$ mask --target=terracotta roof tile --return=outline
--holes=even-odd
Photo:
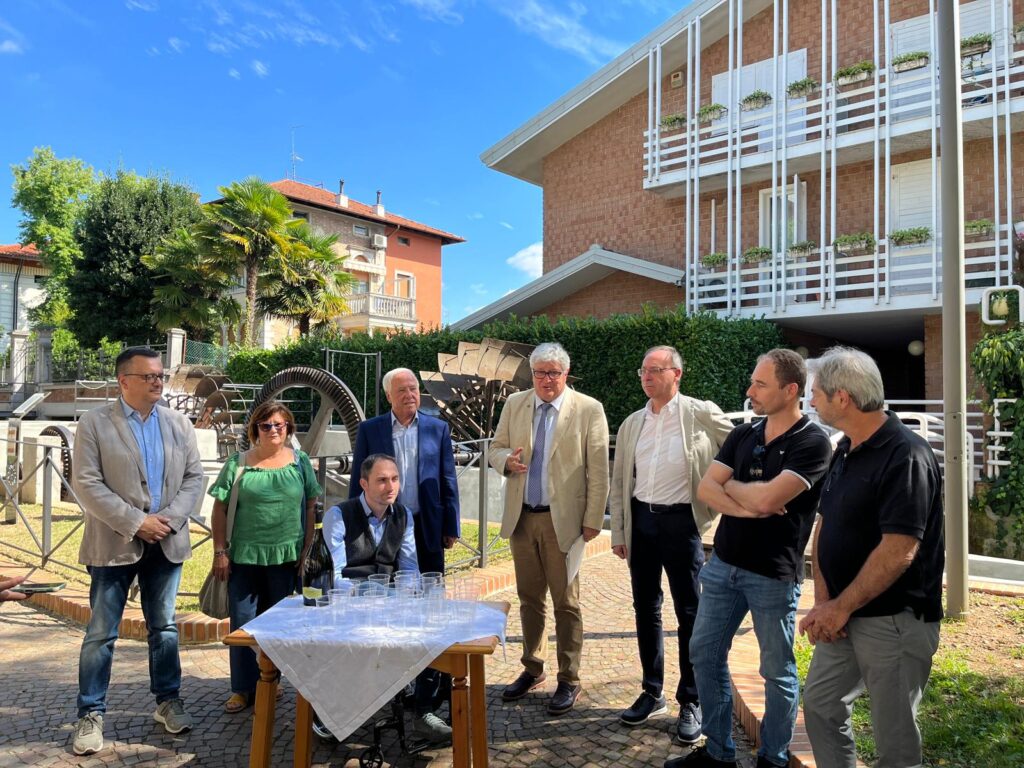
[[[290,180],[280,180],[269,184],[291,200],[308,204],[369,220],[397,226],[404,229],[410,229],[425,234],[440,238],[445,245],[465,241],[461,237],[388,212],[382,217],[377,215],[374,207],[349,198],[347,208],[338,204],[336,194],[322,188]]]

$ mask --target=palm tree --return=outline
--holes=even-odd
[[[256,177],[251,177],[218,189],[224,198],[205,207],[205,218],[199,228],[201,244],[215,254],[218,260],[233,260],[242,276],[245,290],[244,319],[242,346],[251,346],[256,342],[257,295],[259,274],[272,271],[289,280],[296,279],[291,252],[294,246],[293,233],[302,222],[293,218],[292,210],[288,201],[283,195]]]
[[[209,248],[203,248],[195,229],[181,227],[163,240],[154,254],[141,256],[142,263],[154,272],[156,285],[152,304],[154,320],[161,332],[176,327],[184,328],[192,338],[205,339],[222,324],[236,324],[241,315],[239,304],[228,294],[236,284],[237,266],[233,261],[220,259]]]
[[[302,221],[293,228],[294,245],[291,250],[290,274],[284,274],[273,266],[261,274],[257,307],[260,313],[298,321],[300,336],[306,336],[314,325],[321,326],[347,311],[346,295],[350,292],[354,279],[342,266],[344,259],[334,249],[338,235],[317,233],[306,222]]]

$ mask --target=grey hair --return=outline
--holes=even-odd
[[[415,378],[415,374],[410,369],[404,368],[395,368],[385,373],[382,378],[382,385],[385,392],[390,392],[390,385],[395,376],[405,373],[411,375]]]
[[[859,350],[847,347],[838,346],[829,349],[818,359],[810,363],[816,385],[828,398],[832,398],[838,390],[846,391],[854,405],[862,412],[872,412],[881,410],[884,406],[884,389],[881,375],[876,363],[870,356]]]
[[[559,364],[565,372],[570,366],[570,359],[568,354],[561,344],[554,342],[549,342],[538,345],[531,354],[529,360],[531,367],[541,362],[554,362]]]
[[[648,348],[644,354],[644,358],[652,353],[662,352],[670,354],[672,366],[683,371],[684,367],[682,356],[675,347],[668,345],[659,345]]]

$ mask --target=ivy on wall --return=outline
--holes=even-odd
[[[417,372],[437,370],[437,355],[457,352],[459,341],[478,342],[485,337],[532,344],[553,341],[563,344],[571,358],[571,374],[579,379],[574,387],[602,402],[613,432],[628,414],[642,407],[646,401],[636,373],[647,348],[661,344],[674,345],[683,355],[685,366],[681,389],[684,394],[716,402],[726,411],[740,409],[757,356],[783,343],[779,327],[760,319],[721,319],[711,313],[688,315],[681,309],[663,312],[645,306],[638,314],[613,316],[607,319],[581,318],[515,318],[486,325],[482,331],[455,331],[449,328],[424,332],[369,336],[361,333],[346,339],[335,334],[320,335],[292,342],[272,350],[241,350],[228,364],[227,373],[235,382],[262,383],[279,370],[296,365],[324,366],[323,347],[356,352],[382,352],[382,370],[405,366]],[[361,392],[365,365],[360,358],[344,356],[334,370],[354,391]]]

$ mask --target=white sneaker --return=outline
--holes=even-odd
[[[78,720],[75,729],[73,744],[73,750],[76,755],[89,755],[100,751],[103,747],[103,715],[97,712],[90,712]]]
[[[433,713],[427,713],[423,715],[415,718],[413,725],[414,734],[432,743],[442,743],[450,741],[452,737],[452,729],[439,717]]]
[[[193,727],[193,722],[191,717],[185,709],[181,699],[172,699],[160,703],[154,713],[154,719],[163,725],[166,731],[171,734],[177,734],[189,730]]]

